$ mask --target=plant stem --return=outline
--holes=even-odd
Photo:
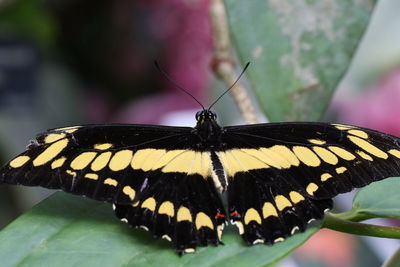
[[[357,211],[352,209],[348,211],[340,213],[331,213],[331,215],[337,218],[354,222],[358,222],[374,218],[376,218],[376,216],[371,215]]]
[[[232,56],[231,49],[231,43],[229,33],[229,29],[227,17],[223,0],[210,0],[210,14],[212,25],[214,49],[213,70],[216,76],[223,80],[228,89],[235,81],[237,77],[237,74],[235,70],[235,61]],[[242,83],[238,82],[230,91],[231,94],[243,117],[247,123],[251,124],[258,123],[257,115],[253,104],[250,97]]]
[[[322,227],[327,228],[338,231],[351,234],[368,236],[388,238],[393,238],[400,239],[400,228],[396,227],[383,226],[354,222],[346,220],[327,214],[323,223]]]

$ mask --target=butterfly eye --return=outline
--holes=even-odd
[[[210,112],[210,119],[211,117],[214,121],[217,117],[217,114],[215,112],[211,111]]]
[[[202,113],[202,111],[198,111],[195,116],[196,121],[199,121]]]

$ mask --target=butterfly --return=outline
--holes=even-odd
[[[102,201],[112,203],[117,217],[135,228],[143,228],[151,232],[153,236],[168,239],[179,254],[194,252],[197,246],[216,245],[221,244],[224,226],[229,222],[237,227],[240,235],[249,244],[265,243],[272,244],[282,241],[296,232],[304,232],[310,221],[322,219],[326,211],[332,208],[332,197],[387,177],[400,175],[400,138],[368,129],[347,125],[311,122],[272,123],[221,127],[216,120],[216,115],[212,110],[204,109],[196,114],[196,127],[181,127],[146,125],[91,125],[52,129],[40,134],[28,145],[27,150],[4,165],[0,170],[0,183],[42,187],[56,189]],[[229,209],[225,209],[220,197],[222,192],[227,192]]]
[[[178,88],[184,91],[202,106],[202,110],[196,113],[196,127],[181,127],[129,124],[87,125],[52,129],[40,134],[28,145],[27,150],[14,158],[0,168],[0,184],[13,184],[58,189],[97,200],[112,203],[115,214],[122,221],[135,228],[142,228],[151,232],[154,237],[159,237],[170,241],[178,254],[194,253],[196,246],[221,245],[224,226],[229,222],[238,228],[239,233],[248,245],[262,243],[270,245],[284,240],[297,232],[303,232],[312,220],[320,220],[333,205],[332,198],[341,193],[347,192],[385,178],[400,175],[400,138],[368,129],[348,125],[312,122],[270,123],[221,127],[217,122],[216,113],[211,110],[212,106],[235,85],[249,65],[245,66],[235,83],[222,94],[207,109],[192,95],[175,83],[156,63],[156,67]],[[226,210],[219,195],[227,191],[228,210]]]

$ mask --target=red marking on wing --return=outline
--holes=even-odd
[[[230,217],[234,217],[238,216],[239,218],[240,215],[236,210],[229,214]]]
[[[221,218],[225,218],[225,215],[218,212],[215,216],[215,219]]]

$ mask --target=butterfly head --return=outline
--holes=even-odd
[[[218,147],[220,147],[221,143],[220,138],[222,132],[222,128],[218,124],[216,120],[217,116],[214,112],[208,109],[204,109],[196,113],[196,117],[197,123],[192,132],[196,134],[198,138],[197,148],[202,149],[208,149]]]
[[[198,111],[196,114],[196,121],[202,123],[202,122],[211,121],[215,121],[217,117],[216,113],[210,110],[204,109],[205,110]]]

